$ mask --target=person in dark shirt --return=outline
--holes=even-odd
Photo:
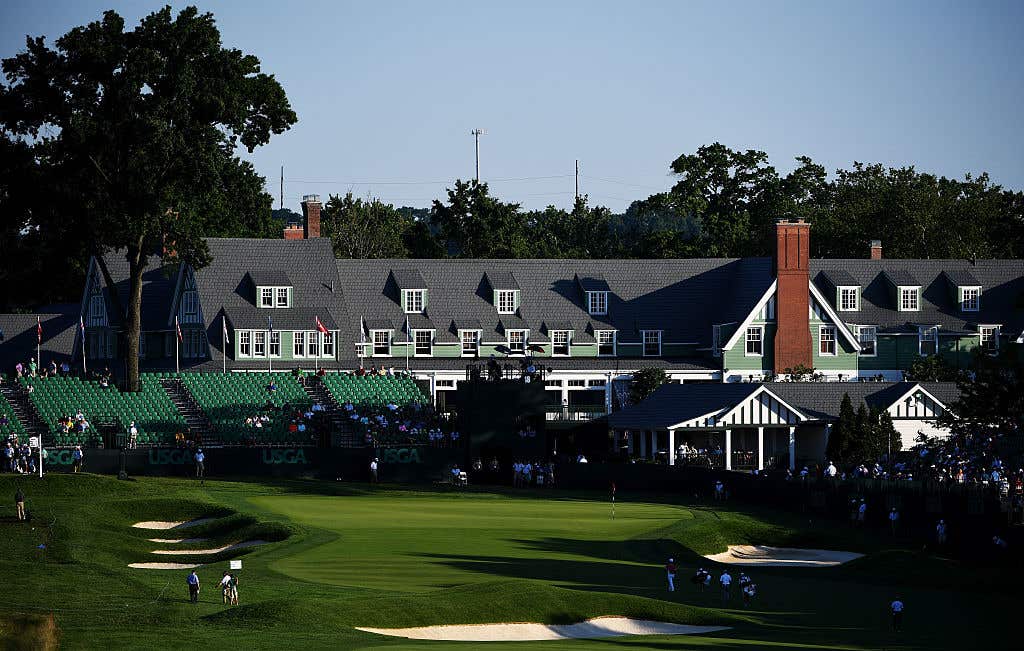
[[[17,515],[19,521],[23,521],[26,519],[25,512],[25,495],[21,487],[19,486],[16,491],[15,495],[15,499]]]

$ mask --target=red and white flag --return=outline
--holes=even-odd
[[[41,321],[39,316],[37,316],[37,343],[41,344],[42,336],[42,332]]]
[[[82,316],[80,316],[80,330],[84,338],[85,330],[84,320]]]
[[[175,318],[175,326],[177,338],[179,342],[183,342],[183,337],[177,315]]]
[[[327,328],[322,323],[318,316],[316,316],[315,321],[316,329],[321,333],[325,334],[329,332]]]

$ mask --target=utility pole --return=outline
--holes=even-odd
[[[579,196],[579,161],[580,160],[576,159],[575,164],[575,198],[578,202]]]
[[[471,133],[475,138],[475,176],[478,186],[480,182],[480,156],[479,137],[485,133],[483,129],[477,128],[471,131]]]
[[[280,175],[280,208],[283,209],[283,169],[284,169],[282,164]]]

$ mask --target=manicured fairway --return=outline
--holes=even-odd
[[[187,649],[362,649],[481,648],[481,643],[414,642],[356,631],[355,625],[381,628],[514,621],[569,623],[607,614],[685,624],[730,626],[728,631],[700,636],[487,644],[483,648],[576,649],[749,649],[772,648],[933,649],[1016,648],[1014,588],[1021,579],[1020,567],[956,562],[909,550],[906,543],[786,512],[687,503],[673,495],[624,495],[612,520],[606,496],[581,493],[381,488],[314,482],[246,483],[145,479],[129,482],[83,475],[49,477],[41,483],[0,476],[0,496],[22,481],[34,519],[31,526],[0,520],[0,638],[17,634],[9,613],[55,614],[64,648]],[[847,566],[821,569],[757,568],[752,572],[762,590],[755,605],[744,610],[737,599],[723,604],[716,591],[698,593],[686,579],[707,553],[723,551],[729,543],[844,549],[869,554]],[[214,519],[188,530],[188,537],[205,538],[205,542],[179,544],[183,550],[218,548],[240,540],[263,539],[271,544],[207,556],[156,556],[150,552],[167,546],[147,541],[154,533],[130,526],[141,520],[181,520],[206,517]],[[187,604],[183,571],[132,570],[127,564],[157,560],[207,563],[198,571],[205,586],[198,604]],[[241,607],[224,607],[214,586],[229,558],[241,558]],[[887,603],[900,595],[908,605],[906,630],[897,636],[888,630]],[[668,595],[661,565],[672,555],[682,566],[678,592]]]
[[[639,541],[634,555],[624,543],[621,548],[622,559],[594,558],[593,554],[613,541],[627,541],[675,524],[679,519],[692,517],[688,511],[671,505],[647,504],[620,505],[613,521],[608,504],[594,501],[517,499],[491,495],[433,497],[425,496],[352,498],[316,496],[255,498],[253,503],[301,523],[338,533],[337,539],[299,555],[291,556],[272,564],[272,568],[297,578],[337,585],[413,592],[509,577],[540,577],[565,587],[587,586],[614,579],[620,587],[643,589],[657,579]]]

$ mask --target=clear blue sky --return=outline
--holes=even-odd
[[[297,209],[301,194],[354,192],[402,205],[427,206],[453,178],[473,176],[473,127],[482,127],[482,176],[499,196],[532,207],[571,205],[574,158],[581,161],[581,190],[615,211],[673,183],[667,168],[675,157],[708,142],[765,150],[779,170],[791,170],[794,156],[809,155],[831,171],[858,161],[905,165],[950,176],[989,171],[995,181],[1015,189],[1024,188],[1024,2],[909,2],[503,2],[242,2],[197,2],[216,16],[226,44],[257,55],[284,87],[300,119],[296,126],[250,156],[276,198],[280,164],[285,166],[285,205]],[[22,49],[26,33],[54,38],[113,7],[132,22],[165,3],[82,0],[4,0],[0,8],[0,57]]]

